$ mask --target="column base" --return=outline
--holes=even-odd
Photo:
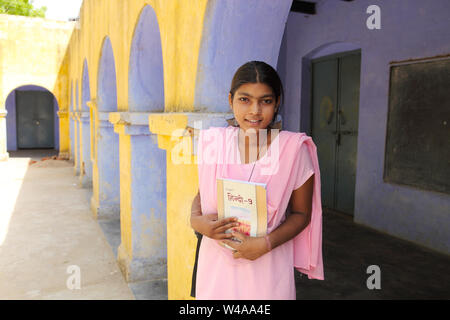
[[[90,178],[86,175],[80,175],[79,182],[79,187],[84,188],[88,188],[86,189],[92,188],[92,179]]]
[[[141,281],[156,280],[167,279],[167,263],[166,259],[160,258],[137,258],[131,259],[126,250],[121,243],[118,249],[118,264],[127,282],[134,282]]]
[[[81,167],[79,178],[79,182],[78,183],[79,187],[84,188],[92,188],[92,178],[88,175],[86,173],[86,167],[84,162],[82,162]],[[92,172],[89,167],[88,171],[89,170]]]
[[[108,205],[104,204],[100,205],[92,195],[91,200],[91,210],[93,214],[95,219],[120,219],[120,206],[118,205]]]
[[[58,156],[58,158],[60,158],[62,160],[71,160],[70,157],[69,152],[60,152]]]

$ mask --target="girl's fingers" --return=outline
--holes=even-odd
[[[246,240],[247,236],[239,232],[232,232],[232,236],[240,240],[241,241],[242,241]]]
[[[236,227],[240,224],[236,223],[232,222],[233,223],[229,223],[223,226],[216,228],[215,231],[219,233],[222,233],[231,228]]]
[[[220,233],[216,235],[215,239],[219,240],[230,239],[234,236],[230,233]]]
[[[216,229],[230,223],[233,223],[237,221],[237,219],[233,217],[228,217],[230,218],[225,218],[214,222],[213,228]]]
[[[237,250],[237,249],[239,245],[240,244],[235,241],[231,240],[224,239],[226,240],[222,240],[222,243],[224,243],[231,247],[232,248],[236,250]]]

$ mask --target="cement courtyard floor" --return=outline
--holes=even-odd
[[[31,299],[54,300],[73,300],[77,299],[88,300],[112,299],[131,300],[135,299],[132,289],[126,283],[117,264],[113,251],[107,241],[98,222],[93,217],[89,207],[91,190],[78,188],[78,177],[74,176],[73,165],[67,161],[57,160],[38,161],[43,157],[57,154],[51,150],[31,150],[10,153],[10,160],[0,163],[0,300],[27,300]],[[79,274],[79,290],[75,280]],[[30,160],[37,160],[34,164],[30,165]]]
[[[74,176],[72,164],[66,161],[56,160],[39,161],[29,166],[30,159],[39,160],[44,156],[55,155],[55,151],[37,150],[10,153],[11,160],[0,164],[0,299],[157,299],[167,299],[167,280],[126,284],[116,262],[118,246],[120,242],[120,220],[94,220],[89,207],[91,190],[78,188],[78,177]],[[401,240],[354,223],[351,217],[324,211],[323,224],[323,249],[325,281],[310,280],[296,272],[297,299],[450,299],[450,256]],[[377,265],[380,269],[380,279],[381,289],[367,289],[367,279],[372,275],[367,273],[369,265]],[[67,282],[71,274],[67,273],[68,266],[79,266],[81,283],[79,290],[68,288]]]
[[[443,300],[450,300],[450,256],[436,252],[408,241],[402,240],[357,224],[352,221],[352,217],[337,213],[323,211],[323,253],[325,281],[310,280],[296,271],[297,299],[324,299],[393,300],[402,299],[413,300],[417,299],[424,300],[434,299]],[[368,279],[375,273],[367,268],[373,265],[379,266],[380,282],[380,289],[368,289],[367,282],[373,283],[372,278]]]

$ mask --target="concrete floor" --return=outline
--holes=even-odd
[[[73,166],[67,161],[55,160],[39,161],[33,165],[29,165],[30,158],[36,160],[45,155],[54,155],[52,151],[35,151],[29,155],[11,153],[8,161],[0,163],[0,299],[8,300],[13,299],[23,300],[34,299],[136,299],[124,279],[116,262],[113,252],[105,238],[99,225],[93,218],[89,206],[89,190],[77,188],[78,178],[73,175]],[[70,288],[71,280],[79,274],[80,288]]]
[[[58,155],[58,150],[23,150],[10,152],[10,161],[0,163],[0,203],[2,207],[0,214],[0,223],[10,217],[16,226],[23,226],[23,230],[31,231],[33,238],[19,230],[11,232],[10,228],[4,228],[5,240],[3,244],[0,231],[0,299],[116,299],[167,300],[167,279],[130,283],[126,283],[117,265],[117,250],[120,243],[120,220],[93,219],[89,206],[92,189],[79,187],[79,176],[74,176],[73,163],[59,160],[50,160],[42,161],[42,159]],[[9,273],[7,265],[15,261],[5,254],[13,250],[25,257],[27,251],[41,251],[41,246],[24,248],[25,242],[18,246],[19,239],[29,239],[29,243],[34,244],[36,239],[46,239],[45,254],[53,257],[64,256],[64,266],[74,260],[66,250],[62,251],[60,246],[80,251],[85,250],[78,244],[91,246],[91,241],[99,242],[97,248],[90,248],[92,255],[87,252],[83,259],[85,265],[81,268],[82,278],[81,291],[68,291],[66,284],[59,279],[48,283],[34,283],[34,290],[26,290],[27,286],[20,281],[8,284],[1,278]],[[47,271],[41,270],[40,273],[48,272],[49,276],[43,278],[46,282],[53,271],[48,263],[55,264],[50,261],[41,265],[37,261],[23,257],[20,267],[12,272],[16,279],[27,279],[32,276],[30,270],[35,268],[35,264],[40,268],[48,267]],[[80,239],[80,235],[67,230],[63,243],[50,243],[61,241],[59,232],[63,233],[70,221],[59,219],[45,220],[59,214],[60,207],[65,207],[65,217],[72,216],[78,220],[72,224],[82,230],[85,226],[89,231],[90,239]],[[104,287],[95,292],[96,287],[86,291],[84,284],[85,274],[93,272],[94,270],[101,279],[97,279]],[[107,259],[107,267],[114,270],[101,269]],[[25,219],[15,221],[15,216],[24,216]],[[13,286],[18,287],[16,291],[6,292]],[[47,293],[48,290],[58,291],[58,295]],[[116,279],[108,279],[107,274],[115,275]],[[36,217],[36,221],[28,218],[30,214]],[[17,181],[15,189],[8,187]],[[57,264],[56,268],[60,270],[63,266]],[[25,209],[21,208],[23,203],[27,204]],[[30,160],[38,162],[29,165]],[[41,228],[47,224],[45,231]],[[44,212],[52,212],[45,216]],[[65,274],[67,279],[71,274]],[[38,218],[45,218],[38,222]]]
[[[40,162],[28,167],[29,159],[39,160],[43,157],[56,154],[53,150],[38,150],[25,152],[10,153],[11,160],[0,164],[0,203],[2,209],[0,213],[0,299],[136,299],[140,300],[153,299],[158,300],[167,299],[167,280],[132,283],[126,284],[116,263],[117,248],[120,243],[120,220],[93,220],[89,207],[91,190],[78,188],[78,177],[74,176],[72,164],[66,161]],[[323,249],[325,281],[309,280],[296,271],[297,299],[450,299],[450,257],[353,223],[352,217],[330,212],[324,212],[323,223]],[[81,290],[67,290],[66,281],[69,276],[66,272],[69,265],[79,265],[81,270]],[[371,275],[366,272],[370,265],[379,265],[381,289],[368,290],[366,282]]]
[[[297,299],[432,299],[450,299],[450,256],[436,252],[410,242],[396,238],[354,223],[352,217],[333,212],[323,212],[323,252],[325,281],[310,280],[296,271]],[[372,265],[377,265],[380,269],[380,289],[367,289],[367,281],[374,271],[367,272],[367,268]]]
[[[132,291],[136,300],[168,300],[168,295],[167,278],[162,280],[148,281],[142,281],[138,282],[128,283],[128,285]],[[120,219],[102,219],[97,221],[102,229],[104,235],[112,250],[114,254],[115,259],[117,259],[117,251],[120,244],[121,239],[120,230]]]

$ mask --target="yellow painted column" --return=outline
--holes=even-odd
[[[187,131],[187,127],[198,129],[206,129],[212,126],[227,126],[226,119],[232,117],[231,113],[162,113],[149,115],[149,127],[151,132],[158,134],[158,144],[159,148],[166,150],[167,200],[167,247],[168,291],[169,299],[192,299],[190,294],[197,239],[190,225],[190,216],[192,202],[198,191],[198,179],[197,156],[194,152],[196,142]]]
[[[8,160],[9,156],[7,152],[7,146],[6,125],[6,119],[7,111],[4,109],[0,109],[0,161],[4,161]]]
[[[167,197],[167,249],[168,295],[168,299],[190,299],[191,284],[197,239],[190,225],[191,203],[198,189],[197,165],[191,151],[192,142],[190,136],[184,137],[182,135],[186,128],[188,121],[188,115],[173,113],[153,115],[149,116],[149,126],[151,132],[158,134],[158,147],[166,151]],[[190,183],[180,183],[181,181]]]
[[[79,156],[79,138],[78,140],[79,134],[78,117],[78,113],[77,111],[73,111],[70,115],[73,121],[74,125],[74,175],[79,175],[80,171]]]
[[[59,156],[60,158],[69,159],[70,157],[70,149],[69,128],[69,114],[68,112],[64,110],[65,111],[58,111],[57,113],[59,120],[59,126],[60,130],[59,139]]]

